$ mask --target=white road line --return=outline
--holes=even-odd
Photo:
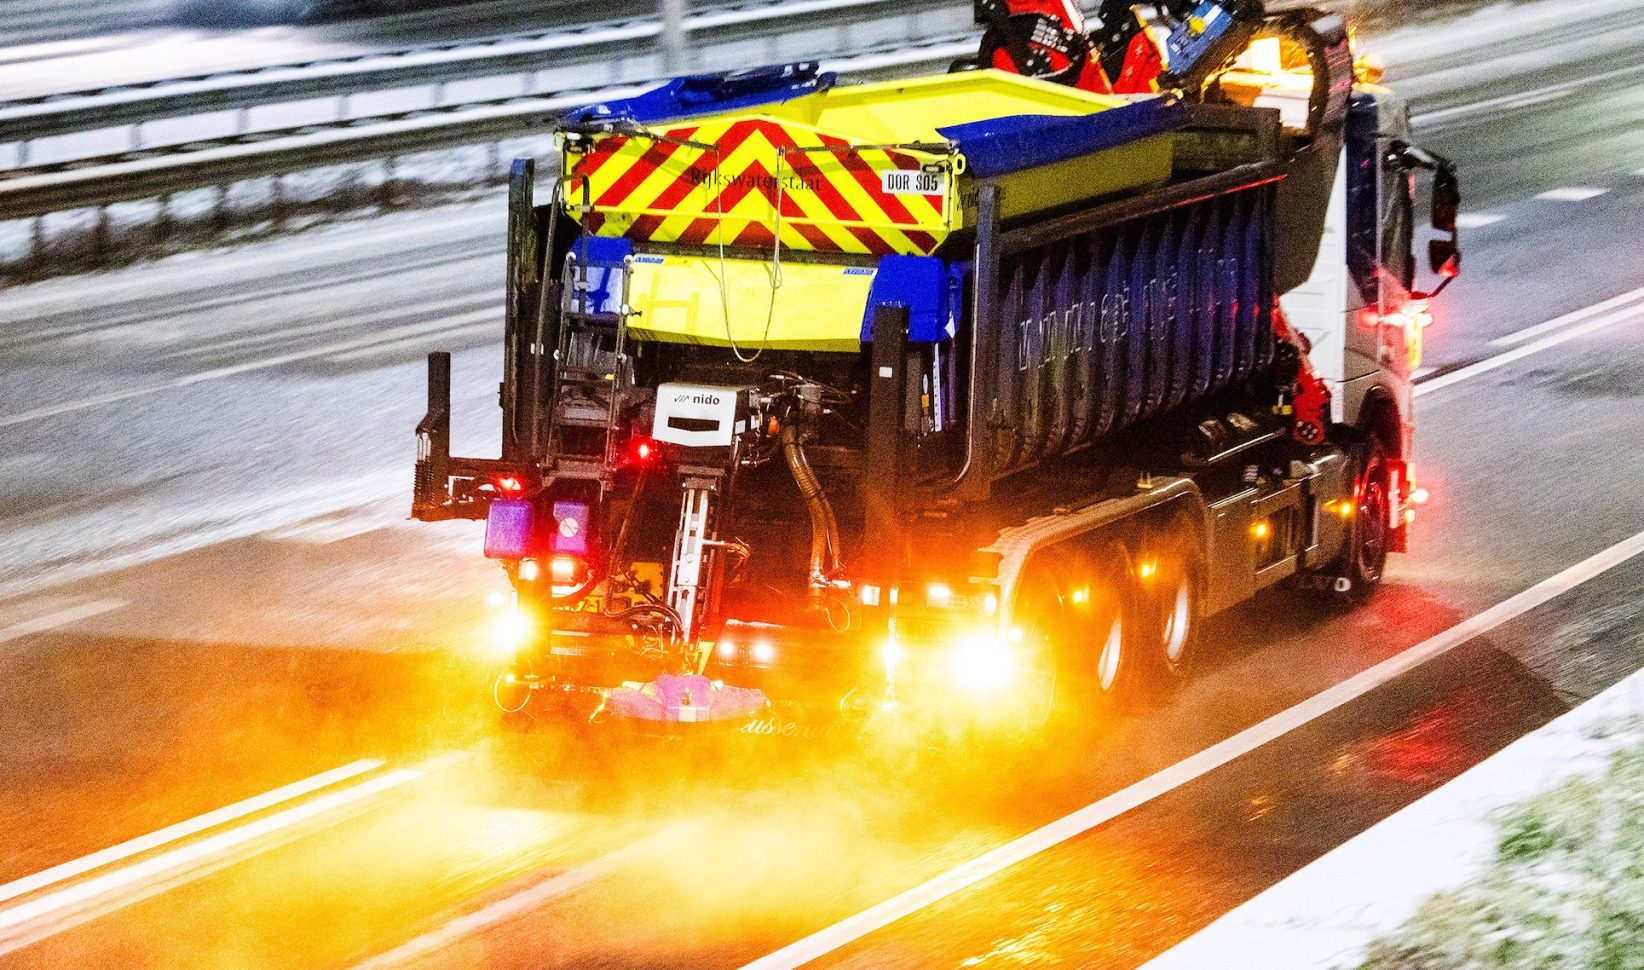
[[[464,311],[471,312],[502,306],[502,296],[487,293],[434,301],[413,306],[395,307],[371,311],[340,319],[332,318],[263,330],[225,334],[219,339],[209,340],[162,355],[157,359],[170,360],[217,356],[228,352],[256,348],[264,348],[300,337],[351,330],[360,330],[400,319],[412,312],[427,315],[444,315]],[[392,331],[373,330],[369,332],[382,336]],[[426,320],[408,326],[426,326]]]
[[[21,621],[0,629],[0,643],[4,643],[57,628],[124,607],[128,603],[118,600],[97,600],[70,607],[27,620]]]
[[[326,363],[351,363],[364,360],[381,359],[385,360],[395,355],[400,355],[413,348],[428,346],[432,341],[457,341],[473,336],[495,335],[497,327],[493,319],[481,323],[455,327],[401,338],[385,339],[382,343],[370,345],[360,349],[332,355],[324,358]]]
[[[743,970],[772,970],[797,967],[835,951],[863,937],[1194,780],[1362,696],[1397,677],[1537,607],[1644,552],[1644,532],[1639,532],[1453,627],[1145,779],[870,908],[748,964]]]
[[[1608,188],[1585,186],[1555,188],[1541,193],[1533,197],[1539,200],[1573,202],[1583,201],[1603,195],[1609,192]]]
[[[1494,339],[1488,343],[1492,346],[1509,346],[1582,321],[1624,305],[1644,300],[1644,287],[1640,287],[1598,303],[1576,310],[1540,324],[1534,325]]]
[[[1416,385],[1413,390],[1414,396],[1421,396],[1479,375],[1550,348],[1621,323],[1644,320],[1644,306],[1636,306],[1556,332],[1497,355],[1424,381]]]
[[[101,901],[100,913],[143,899],[152,884],[214,856],[223,855],[240,846],[381,793],[422,776],[423,771],[406,767],[375,776],[347,788],[329,791],[309,801],[135,863],[0,910],[0,956],[73,926],[87,917],[80,908]]]
[[[1533,91],[1504,95],[1469,103],[1415,114],[1412,118],[1412,125],[1424,127],[1495,109],[1507,110],[1544,103],[1571,95],[1586,87],[1644,72],[1644,65],[1631,65]]]
[[[390,516],[379,510],[361,510],[348,515],[319,517],[291,524],[261,533],[262,537],[268,540],[294,542],[313,545],[326,545],[390,527],[404,521],[403,515]]]
[[[222,378],[269,368],[368,346],[381,340],[384,334],[378,333],[317,347],[186,375],[158,383],[31,410],[0,418],[0,428],[15,426],[39,419],[65,414]],[[484,310],[419,326],[453,326],[496,319],[494,311]]]
[[[1455,221],[1459,229],[1471,229],[1482,228],[1502,221],[1507,217],[1503,214],[1484,212],[1459,213]]]
[[[665,845],[678,844],[678,832],[684,826],[676,825],[612,851],[587,864],[557,872],[524,890],[457,918],[400,946],[370,958],[355,966],[354,970],[385,970],[427,957],[449,947],[464,938],[511,919],[520,917],[553,899],[567,894],[605,875],[628,859]]]
[[[381,767],[384,762],[373,760],[360,760],[312,776],[232,804],[21,878],[0,886],[0,902],[38,891],[55,884],[233,821]]]

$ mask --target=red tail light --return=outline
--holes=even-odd
[[[630,439],[626,447],[624,464],[636,466],[645,466],[654,463],[660,455],[660,448],[657,442],[647,437],[635,437]]]
[[[508,498],[518,498],[524,493],[524,481],[517,475],[503,475],[495,477],[492,483],[497,492],[501,495]]]

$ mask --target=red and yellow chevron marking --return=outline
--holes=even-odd
[[[760,117],[718,119],[658,132],[669,141],[619,133],[600,138],[588,149],[567,158],[566,199],[569,207],[592,203],[585,225],[598,235],[694,245],[772,247],[779,225],[783,247],[807,250],[875,254],[929,254],[952,230],[960,209],[948,195],[898,195],[882,191],[881,172],[900,169],[916,171],[943,158],[916,151],[852,148],[846,139],[803,125]],[[715,152],[684,144],[680,141],[713,144]],[[800,148],[831,148],[839,151],[791,151]],[[955,190],[951,176],[946,181],[949,195]]]

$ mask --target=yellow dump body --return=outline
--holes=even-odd
[[[819,90],[778,101],[672,120],[666,118],[567,139],[563,191],[567,210],[595,235],[643,243],[773,248],[859,254],[930,254],[974,217],[977,178],[989,177],[1003,188],[1003,217],[1009,218],[1166,181],[1170,174],[1172,137],[1152,131],[1093,151],[1026,157],[1015,167],[993,165],[983,172],[966,155],[999,143],[967,134],[991,122],[1032,126],[1130,107],[1129,99],[1099,95],[992,70]],[[1079,135],[1075,126],[1061,125],[1055,138]]]

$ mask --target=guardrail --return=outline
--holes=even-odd
[[[217,145],[174,155],[125,159],[0,181],[0,219],[32,218],[70,209],[103,206],[308,169],[393,158],[397,156],[545,133],[543,117],[560,110],[637,93],[648,85],[591,88],[444,113]],[[955,58],[976,49],[974,34],[945,37],[918,46],[868,52],[825,62],[824,67],[856,78],[942,69]]]
[[[353,121],[351,102],[360,95],[392,91],[399,95],[401,112],[498,99],[503,88],[513,97],[539,96],[572,87],[634,83],[663,75],[660,22],[623,19],[477,43],[423,47],[385,54],[170,79],[149,85],[91,89],[0,103],[0,142],[20,145],[13,168],[25,168],[46,154],[48,161],[69,161],[35,149],[42,140],[92,131],[123,130],[127,148],[144,149],[143,124],[188,116],[235,112],[227,128],[210,134],[246,135],[259,130],[251,110],[328,98],[334,102],[325,123]],[[710,9],[686,17],[684,25],[695,70],[719,64],[723,47],[758,41],[761,62],[799,60],[821,50],[861,49],[891,42],[917,42],[921,35],[969,26],[970,6],[948,0],[791,0],[780,3]],[[824,34],[841,34],[830,47]],[[464,96],[462,88],[481,92]]]

